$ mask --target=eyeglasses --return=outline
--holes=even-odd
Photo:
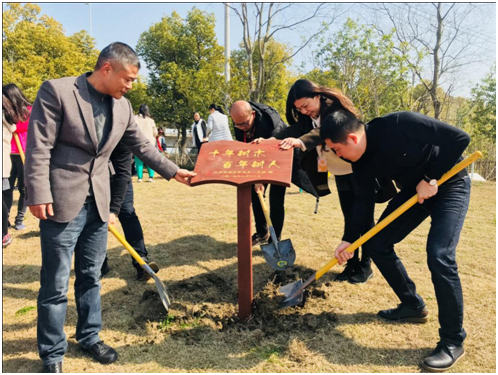
[[[234,124],[235,127],[245,127],[250,125],[251,120],[252,116],[254,113],[255,112],[251,112],[249,119],[247,121],[240,123],[235,123],[235,120],[234,122],[232,118],[232,120]]]

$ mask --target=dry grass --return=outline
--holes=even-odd
[[[425,241],[429,226],[428,219],[396,249],[428,306],[431,314],[428,325],[386,324],[375,317],[378,310],[395,306],[399,302],[375,267],[374,278],[364,285],[338,284],[330,281],[340,268],[333,269],[316,283],[329,294],[326,299],[311,298],[303,309],[290,309],[289,314],[316,316],[333,313],[338,319],[323,324],[313,331],[303,329],[285,330],[269,335],[260,330],[247,330],[237,324],[234,329],[220,331],[213,322],[201,317],[191,324],[170,320],[158,321],[147,301],[141,302],[143,291],[155,289],[153,283],[137,283],[128,255],[113,237],[109,237],[110,274],[102,280],[102,303],[104,327],[100,337],[119,351],[120,359],[114,365],[102,366],[80,353],[75,339],[76,313],[73,291],[70,287],[66,332],[70,345],[64,361],[65,372],[378,372],[387,373],[420,372],[419,362],[438,342],[437,306],[425,256]],[[161,268],[159,276],[171,290],[178,310],[195,311],[202,307],[230,315],[235,313],[237,297],[236,218],[236,189],[230,186],[213,185],[188,188],[158,178],[155,183],[135,184],[136,209],[141,219],[149,252]],[[496,372],[496,238],[495,183],[474,184],[471,202],[457,254],[465,301],[466,357],[455,367],[454,372]],[[3,252],[3,371],[8,372],[38,372],[41,366],[36,347],[36,301],[39,284],[40,250],[37,220],[28,214],[26,231],[13,233],[14,243]],[[335,192],[321,201],[318,215],[313,214],[314,198],[289,188],[286,200],[286,223],[282,238],[291,238],[298,254],[297,263],[303,269],[317,269],[329,260],[342,232],[342,217]],[[254,293],[262,289],[273,272],[265,263],[259,250],[254,250]],[[182,282],[192,277],[201,290],[180,288]],[[217,275],[218,285],[212,282]],[[285,316],[280,324],[285,327]]]

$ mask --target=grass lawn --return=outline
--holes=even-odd
[[[372,372],[393,373],[420,372],[419,363],[435,346],[438,340],[437,303],[426,262],[425,245],[429,224],[428,219],[397,247],[397,252],[426,302],[430,313],[429,323],[423,325],[386,323],[376,317],[377,310],[395,307],[399,302],[374,265],[374,278],[362,286],[334,282],[333,277],[342,270],[338,265],[316,282],[317,293],[308,300],[304,307],[283,310],[273,319],[245,324],[237,323],[236,188],[225,185],[207,185],[191,188],[159,178],[153,183],[136,183],[134,177],[135,207],[143,226],[147,248],[151,257],[161,268],[158,274],[175,300],[168,316],[164,316],[162,307],[155,297],[154,282],[137,283],[129,255],[109,233],[108,246],[110,272],[102,281],[102,312],[104,325],[100,337],[119,352],[119,360],[114,364],[102,367],[80,351],[74,337],[77,317],[74,299],[74,272],[71,276],[66,328],[69,346],[63,365],[65,372],[313,372]],[[456,254],[463,288],[465,307],[464,326],[468,335],[465,345],[466,355],[451,372],[496,373],[496,183],[474,183],[470,206]],[[36,342],[36,305],[41,260],[38,221],[28,213],[24,232],[11,231],[15,241],[3,253],[3,372],[38,372],[41,368]],[[282,239],[291,238],[297,253],[296,270],[303,273],[318,269],[330,260],[342,234],[343,222],[334,183],[331,179],[332,194],[320,200],[318,215],[313,214],[315,200],[309,195],[303,194],[294,186],[288,190],[286,198],[286,219]],[[260,292],[274,275],[258,247],[254,249],[254,294]],[[376,218],[381,214],[384,204],[376,208]]]

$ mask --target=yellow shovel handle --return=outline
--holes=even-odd
[[[146,263],[133,248],[117,230],[112,224],[108,224],[108,229],[116,238],[126,249],[137,262],[142,266]]]
[[[263,211],[267,222],[267,224],[271,227],[273,227],[269,213],[269,211],[267,207],[263,197],[263,193],[260,191],[257,192]]]
[[[15,132],[14,131],[13,136],[15,141],[23,164],[25,163],[25,155],[20,143],[19,137],[17,133]]]
[[[416,194],[408,200],[380,222],[370,230],[349,246],[346,250],[351,253],[353,252],[402,214],[418,202],[418,195]],[[481,151],[476,151],[476,152],[456,165],[439,179],[437,183],[438,186],[445,182],[454,175],[474,162],[482,156]],[[338,262],[337,258],[334,258],[316,272],[315,280],[317,280]]]

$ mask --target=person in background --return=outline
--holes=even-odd
[[[11,157],[10,159],[11,143],[13,133],[16,129],[13,108],[11,101],[3,94],[2,103],[3,127],[2,126],[3,145],[2,143],[3,159],[2,192],[2,247],[4,248],[12,243],[12,237],[8,232],[8,211],[5,198],[5,192],[10,189],[9,181],[10,171],[12,166]]]
[[[194,123],[192,124],[193,146],[197,148],[199,153],[203,143],[208,141],[207,134],[207,127],[206,123],[200,116],[198,112],[194,112]]]
[[[156,137],[158,133],[154,120],[150,116],[149,109],[146,104],[142,104],[139,108],[139,113],[134,117],[141,131],[152,144],[156,145]],[[143,182],[143,173],[144,163],[135,155],[135,164],[137,172],[138,178],[138,182]],[[147,165],[147,169],[149,177],[148,182],[153,182],[154,175],[154,171]]]
[[[376,266],[401,302],[396,308],[378,311],[378,315],[386,321],[424,323],[428,320],[428,311],[422,297],[417,293],[415,283],[410,279],[404,266],[395,251],[394,245],[400,242],[430,216],[430,226],[426,247],[426,260],[430,270],[439,312],[439,340],[434,351],[420,363],[424,369],[433,372],[441,372],[452,368],[464,354],[463,343],[467,335],[463,327],[464,308],[462,288],[456,261],[456,249],[469,205],[471,181],[465,168],[439,187],[437,181],[458,162],[463,159],[462,154],[471,141],[469,135],[459,128],[418,113],[408,112],[396,112],[374,119],[366,125],[349,112],[342,110],[331,114],[324,119],[320,133],[323,140],[338,156],[351,161],[354,173],[360,185],[374,187],[376,177],[386,176],[394,180],[401,189],[389,203],[379,219],[379,223],[413,196],[418,195],[418,203],[365,243]],[[355,202],[354,226],[361,228],[370,222],[375,202],[375,195],[371,188],[366,190],[369,194]],[[358,230],[356,236],[340,244],[334,254],[341,264],[353,255],[345,249],[361,235]]]
[[[157,148],[167,157],[169,157],[169,155],[167,151],[167,146],[166,141],[164,135],[164,131],[162,128],[158,128],[158,134],[156,137],[157,144]]]
[[[13,193],[16,181],[20,195],[18,202],[18,207],[14,225],[15,230],[21,230],[26,228],[23,223],[26,212],[25,196],[26,196],[25,190],[24,167],[16,141],[13,136],[11,143],[11,153],[10,157],[12,161],[12,167],[10,171],[9,182],[10,187],[6,192],[6,203],[9,217],[13,201]],[[32,107],[30,102],[26,98],[20,89],[14,84],[8,84],[3,87],[3,93],[12,103],[13,114],[16,122],[16,133],[18,136],[23,153],[26,151],[26,143],[29,119]]]
[[[286,127],[278,112],[273,108],[263,104],[244,101],[240,100],[233,103],[230,109],[230,115],[234,123],[236,140],[245,143],[250,143],[257,138],[267,139],[273,137]],[[257,192],[260,191],[264,192],[269,184],[256,184],[251,191],[251,199],[256,231],[252,236],[252,246],[255,246],[266,241],[270,241],[268,227],[260,201]],[[280,239],[284,223],[285,213],[284,207],[286,187],[275,184],[271,184],[269,201],[270,203],[270,217],[274,227],[277,239]]]
[[[220,107],[212,103],[209,107],[210,114],[208,118],[207,129],[207,136],[209,142],[224,140],[233,140],[229,127],[228,118],[224,113],[221,107]]]

